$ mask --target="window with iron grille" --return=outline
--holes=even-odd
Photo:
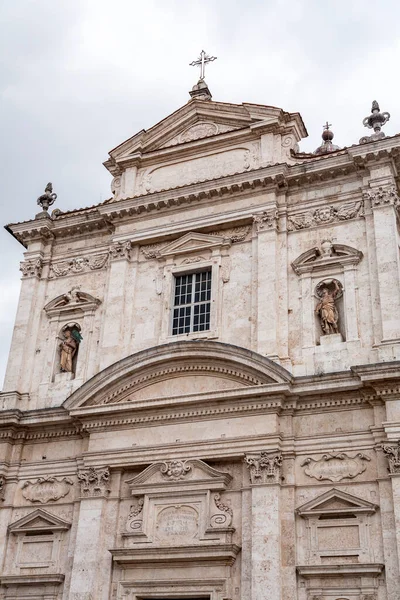
[[[206,331],[210,329],[211,280],[211,270],[183,275],[175,276],[175,284],[173,314],[172,327],[172,335]]]

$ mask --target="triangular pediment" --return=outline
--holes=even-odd
[[[41,509],[37,509],[15,522],[9,525],[9,531],[15,534],[20,533],[35,532],[39,533],[43,531],[53,531],[66,530],[70,528],[71,524],[56,516],[48,512]]]
[[[376,505],[367,501],[337,489],[334,488],[301,506],[297,509],[297,513],[302,516],[336,515],[352,513],[371,513],[376,511]]]
[[[230,474],[216,470],[201,460],[197,459],[172,459],[154,463],[148,467],[138,475],[125,481],[132,490],[134,494],[144,493],[148,490],[161,487],[166,489],[178,485],[191,488],[204,489],[224,489],[232,479]]]
[[[240,129],[240,126],[224,123],[219,123],[212,120],[199,120],[193,124],[189,125],[180,132],[175,131],[172,137],[159,146],[160,149],[167,148],[181,144],[187,143],[215,136],[232,131]]]
[[[190,232],[164,247],[160,253],[160,257],[164,257],[196,252],[200,252],[203,250],[207,250],[225,245],[230,245],[230,241],[220,236],[203,234],[194,232]]]
[[[246,135],[254,128],[271,127],[282,132],[287,131],[296,131],[296,136],[299,140],[307,135],[302,119],[298,113],[288,113],[279,108],[264,105],[242,104],[236,104],[192,99],[186,104],[148,130],[142,130],[109,152],[110,158],[104,163],[113,175],[118,175],[122,169],[130,163],[139,165],[144,154],[151,153],[160,150],[165,154],[168,150],[173,151],[180,147],[185,147],[190,143],[202,140],[210,141],[219,138],[220,135],[241,130]]]

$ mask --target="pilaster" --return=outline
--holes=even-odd
[[[246,454],[245,461],[249,468],[251,485],[252,507],[252,529],[251,552],[252,579],[251,588],[251,600],[268,600],[272,598],[280,600],[282,596],[281,550],[280,521],[280,468],[283,460],[280,452],[262,452],[258,454]]]
[[[33,330],[37,329],[39,321],[37,317],[35,308],[44,296],[44,286],[40,286],[43,263],[43,252],[39,250],[28,254],[26,260],[21,263],[20,269],[22,273],[21,289],[10,351],[4,383],[3,392],[14,391],[24,392],[29,390],[29,381],[34,353],[32,345],[37,340]],[[43,293],[39,290],[43,287]],[[30,360],[27,359],[30,353]]]
[[[375,237],[375,253],[376,257],[382,329],[382,342],[391,342],[395,343],[400,341],[400,321],[398,313],[398,299],[400,295],[400,274],[399,255],[397,242],[396,211],[400,204],[400,200],[394,185],[383,185],[369,190],[364,196],[369,199],[373,213],[373,221]]]
[[[117,241],[110,246],[110,263],[107,286],[106,297],[104,303],[105,310],[102,334],[101,346],[103,350],[100,359],[100,371],[111,364],[121,357],[121,346],[124,344],[127,297],[126,290],[130,267],[130,260],[132,249],[130,241]]]
[[[104,575],[103,570],[105,555],[108,551],[103,542],[104,532],[104,519],[107,507],[107,498],[109,491],[109,480],[110,476],[108,467],[101,469],[90,468],[79,471],[78,475],[81,485],[81,499],[74,556],[69,594],[69,598],[76,600],[86,600],[99,597],[98,592],[99,586],[104,584]]]
[[[261,354],[265,355],[274,360],[278,360],[277,333],[277,236],[278,217],[276,208],[253,216],[254,226],[258,237],[257,242],[258,283],[257,292],[257,351]]]

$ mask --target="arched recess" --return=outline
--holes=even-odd
[[[77,409],[124,404],[133,404],[153,399],[177,397],[257,386],[271,385],[271,391],[291,383],[291,374],[283,368],[267,358],[244,348],[218,342],[204,341],[180,341],[154,347],[138,352],[111,365],[88,381],[72,394],[63,404],[66,409],[73,412]]]

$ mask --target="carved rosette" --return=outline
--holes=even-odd
[[[130,533],[135,532],[141,531],[143,523],[142,514],[144,503],[144,497],[135,498],[135,504],[131,505],[129,514],[127,519],[126,526],[126,531]]]
[[[124,242],[117,242],[111,245],[109,249],[110,256],[111,260],[124,259],[129,259],[132,247],[131,241],[126,241]]]
[[[384,444],[382,447],[383,451],[386,455],[388,459],[388,467],[390,474],[400,474],[400,439],[395,445]]]
[[[160,466],[160,470],[165,479],[172,481],[178,481],[186,478],[192,469],[191,465],[187,464],[186,460],[174,460],[165,462]]]
[[[325,206],[309,211],[289,216],[287,227],[288,231],[292,231],[343,221],[350,220],[355,218],[364,216],[364,203],[361,199],[360,201],[350,202],[344,204],[337,207],[333,205]]]
[[[24,261],[20,263],[20,269],[23,278],[34,277],[40,278],[41,276],[43,266],[43,262],[41,258],[35,258],[37,259],[32,259]]]
[[[55,278],[97,270],[104,268],[107,264],[109,256],[108,252],[99,254],[88,257],[83,256],[71,258],[72,259],[52,263],[50,266],[49,278]]]
[[[283,461],[281,452],[271,452],[263,451],[257,454],[247,454],[244,459],[249,471],[251,484],[258,484],[275,483],[279,482],[280,474],[280,469]]]
[[[261,213],[253,215],[253,220],[256,231],[258,233],[265,230],[274,229],[278,229],[278,210],[272,210],[270,211],[265,211]]]
[[[61,479],[51,476],[39,477],[36,481],[26,481],[22,486],[22,494],[24,498],[33,503],[40,503],[44,504],[50,501],[56,501],[64,497],[68,494],[73,483],[72,479],[65,477]]]
[[[319,460],[309,457],[302,462],[301,467],[305,466],[305,474],[320,481],[325,480],[329,480],[333,482],[338,482],[344,479],[352,479],[366,470],[367,466],[366,462],[372,460],[361,452],[352,457],[343,452],[341,453],[333,453],[325,454]]]
[[[228,528],[232,525],[233,512],[232,508],[228,505],[223,502],[219,493],[214,495],[214,502],[219,512],[213,514],[210,518],[210,526],[215,529],[222,528]]]
[[[397,208],[400,206],[400,199],[395,186],[382,187],[372,190],[367,190],[364,194],[364,198],[368,199],[371,203],[372,208],[391,205]]]
[[[110,483],[110,474],[109,467],[99,468],[90,467],[90,468],[78,471],[78,480],[80,481],[81,489],[81,495],[84,497],[88,497],[107,496],[110,491],[109,485]]]

